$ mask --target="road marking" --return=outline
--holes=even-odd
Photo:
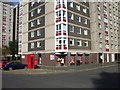
[[[102,66],[93,68],[90,69],[87,69],[79,70],[80,72],[83,71],[89,71],[99,69],[110,67],[116,66],[118,65],[111,65],[107,66],[103,66],[101,67]]]

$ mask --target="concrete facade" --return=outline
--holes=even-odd
[[[80,2],[76,0],[69,2],[61,0],[53,1],[55,2],[47,1],[48,2],[31,1],[27,0],[29,1],[23,2],[25,1],[21,1],[21,10],[20,14],[22,11],[21,19],[21,23],[19,26],[21,29],[21,41],[19,44],[21,49],[19,53],[23,55],[24,59],[26,59],[27,55],[27,54],[31,54],[38,55],[39,62],[43,65],[50,65],[55,66],[60,64],[59,58],[64,58],[64,64],[68,66],[71,65],[77,65],[78,63],[83,64],[98,62],[100,63],[109,62],[114,62],[116,59],[116,53],[118,53],[118,40],[119,34],[118,36],[119,29],[118,16],[118,7],[117,3],[95,2]]]
[[[13,6],[9,5],[10,4],[5,4],[1,2],[0,3],[0,11],[1,9],[0,14],[0,35],[1,41],[0,39],[0,44],[3,44],[1,45],[0,46],[4,45],[7,46],[9,45],[9,41],[12,41],[13,39],[13,12],[12,14],[13,10]]]

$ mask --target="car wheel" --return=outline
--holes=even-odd
[[[12,66],[11,68],[10,66],[9,70],[13,70]]]

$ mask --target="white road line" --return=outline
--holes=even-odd
[[[105,66],[97,67],[89,69],[78,70],[81,72],[82,71],[89,71],[99,69],[111,67],[116,66],[118,65],[108,65],[110,66]]]

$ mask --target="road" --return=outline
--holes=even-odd
[[[2,81],[3,79],[2,84],[3,88],[108,88],[118,88],[120,73],[118,71],[118,66],[110,66],[112,67],[108,67],[91,70],[78,72],[63,73],[53,74],[22,74],[4,74],[3,72]]]

